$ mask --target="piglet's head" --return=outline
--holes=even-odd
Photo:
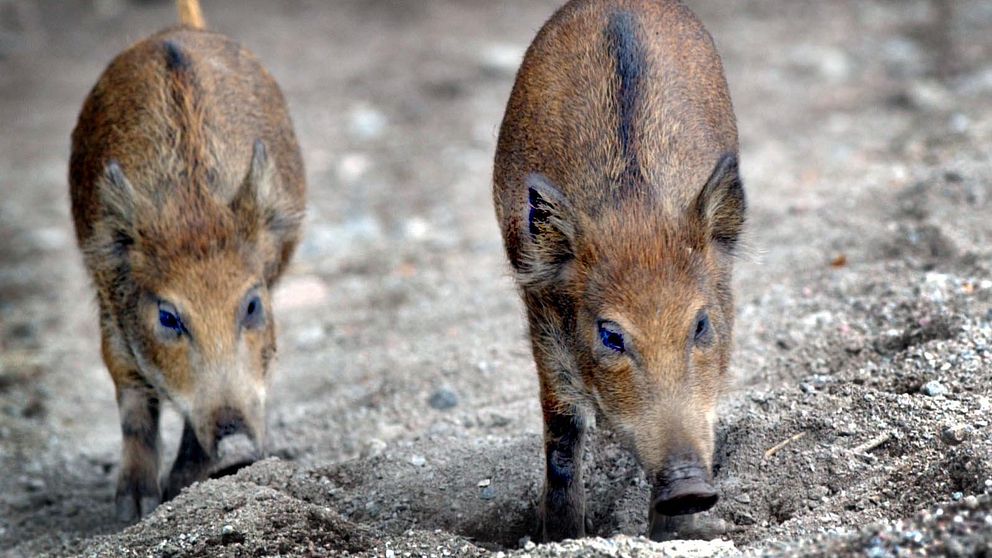
[[[193,165],[172,164],[175,170],[153,178],[156,184],[134,184],[128,177],[128,169],[110,160],[98,185],[103,213],[84,252],[97,274],[105,274],[114,289],[101,297],[103,311],[112,314],[136,366],[135,374],[175,402],[195,432],[197,440],[207,454],[222,461],[254,459],[262,452],[265,432],[265,407],[268,367],[276,349],[270,290],[277,268],[282,237],[298,225],[303,210],[285,204],[280,197],[279,175],[262,142],[256,141],[242,182],[228,187],[210,183],[217,176]],[[235,192],[228,200],[218,199],[216,192]],[[222,455],[228,446],[237,448],[238,456]],[[233,436],[242,439],[237,445],[222,443]]]
[[[562,364],[578,370],[583,392],[591,393],[593,405],[629,442],[653,483],[652,516],[689,514],[709,509],[718,499],[711,477],[716,403],[725,383],[732,341],[733,309],[730,281],[734,254],[744,222],[746,204],[734,154],[719,157],[709,174],[698,176],[698,196],[683,208],[664,207],[647,195],[633,193],[593,213],[576,207],[551,180],[537,173],[527,177],[525,213],[521,217],[519,278],[524,289],[553,301],[562,316],[562,332],[549,332],[549,338],[572,362]]]

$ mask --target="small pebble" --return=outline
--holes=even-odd
[[[961,424],[956,424],[945,427],[941,432],[941,440],[948,445],[954,446],[959,444],[970,438],[973,430],[969,425]]]
[[[904,534],[903,538],[907,542],[911,543],[915,545],[920,545],[924,539],[924,535],[920,531],[916,530],[912,530]]]
[[[417,467],[423,467],[426,463],[426,459],[422,456],[418,455],[414,455],[409,458],[409,462],[413,465]]]
[[[34,230],[32,235],[35,246],[44,251],[53,251],[58,250],[69,245],[70,241],[70,237],[63,228],[48,227]]]
[[[367,156],[361,153],[346,153],[339,160],[337,166],[337,178],[348,185],[354,183],[364,176],[368,170],[372,168],[373,161]]]
[[[829,488],[823,485],[819,485],[812,488],[809,492],[808,499],[817,501],[826,499],[829,495]]]
[[[923,394],[931,397],[942,396],[948,394],[948,389],[944,385],[939,382],[934,380],[926,383],[922,386],[920,390]]]
[[[353,136],[364,140],[375,139],[382,135],[388,123],[386,116],[375,108],[364,104],[354,107],[349,114],[349,130]]]
[[[311,308],[325,303],[330,298],[330,291],[325,282],[317,276],[308,275],[302,276],[288,277],[275,291],[273,304],[275,313],[282,313]]]
[[[386,441],[376,438],[371,438],[363,446],[361,452],[362,458],[368,458],[375,457],[382,454],[387,447]]]
[[[418,217],[414,217],[406,221],[405,230],[406,236],[414,240],[422,240],[427,237],[431,230],[430,223],[425,219]]]
[[[446,387],[442,387],[432,393],[428,400],[428,404],[433,408],[439,410],[448,410],[453,408],[458,405],[458,396],[454,391]]]
[[[293,340],[296,347],[300,349],[314,349],[319,347],[321,343],[326,337],[326,333],[322,325],[311,325],[298,330],[293,335]]]
[[[245,535],[237,531],[233,526],[228,524],[223,526],[221,530],[221,541],[225,544],[240,543],[245,541]]]
[[[482,67],[491,72],[498,75],[512,76],[517,70],[523,58],[526,48],[519,44],[503,43],[494,43],[486,45],[478,51],[480,55],[480,60]]]

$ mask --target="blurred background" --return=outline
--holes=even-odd
[[[739,121],[743,173],[751,204],[748,255],[738,267],[739,323],[736,382],[723,414],[720,489],[729,496],[714,513],[719,532],[740,546],[763,545],[910,515],[960,494],[982,493],[989,464],[989,360],[981,345],[988,334],[992,112],[992,3],[985,0],[686,0],[711,32],[722,55]],[[270,450],[297,468],[348,466],[353,473],[324,502],[348,519],[393,536],[411,527],[444,529],[489,548],[512,547],[530,532],[541,470],[536,384],[522,317],[494,219],[490,186],[496,134],[516,70],[532,37],[561,2],[546,0],[202,0],[208,27],[237,39],[256,54],[284,89],[303,151],[310,191],[306,236],[275,298],[280,349],[270,401]],[[66,181],[70,133],[83,100],[107,63],[127,45],[177,21],[171,2],[112,0],[0,0],[0,553],[81,552],[123,528],[110,519],[120,437],[112,384],[100,360],[96,308],[72,232]],[[600,467],[620,467],[633,489],[595,491],[590,513],[596,535],[643,532],[644,485],[628,457]],[[835,445],[854,445],[885,431],[895,432],[885,466],[867,460],[849,471],[804,472]],[[966,457],[949,453],[936,434],[948,425],[967,425],[973,466],[956,479],[938,474]],[[785,450],[771,473],[760,462],[766,448],[798,431],[812,432],[795,450],[827,451],[815,459]],[[503,488],[479,501],[475,463],[496,459]],[[947,406],[916,397],[931,379],[949,390]],[[170,414],[165,424],[166,467],[175,448],[179,421]],[[369,495],[406,493],[400,512]],[[877,487],[899,482],[905,497],[886,497]],[[774,492],[796,493],[800,503],[777,501]],[[769,474],[785,490],[763,490]],[[866,390],[888,404],[864,403]],[[368,471],[389,470],[383,481]]]

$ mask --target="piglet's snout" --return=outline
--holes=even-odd
[[[216,465],[211,476],[215,478],[236,472],[237,470],[250,464],[260,458],[261,454],[254,434],[249,427],[242,414],[231,408],[224,408],[216,413],[215,423],[216,457]]]
[[[238,434],[248,434],[247,426],[242,414],[233,408],[226,407],[221,409],[216,413],[215,422],[215,439],[219,442],[228,437]]]
[[[652,505],[654,512],[661,515],[670,516],[692,514],[708,510],[715,505],[719,497],[709,478],[710,476],[703,466],[695,462],[682,462],[670,465],[658,478],[653,492]]]

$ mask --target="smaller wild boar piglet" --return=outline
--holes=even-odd
[[[204,30],[198,1],[179,0],[180,25],[134,44],[112,61],[86,99],[73,134],[69,181],[77,239],[97,291],[103,358],[115,384],[123,441],[116,500],[117,512],[123,521],[141,517],[194,481],[223,473],[258,458],[264,451],[266,394],[269,365],[276,348],[270,291],[295,250],[305,206],[305,185],[302,161],[286,105],[277,84],[251,53],[222,35]],[[159,477],[159,415],[162,402],[174,403],[185,420],[178,456],[162,486]]]
[[[542,503],[542,537],[552,540],[584,536],[586,527],[582,474],[583,441],[592,417],[598,416],[620,436],[637,457],[653,487],[649,510],[650,536],[661,539],[691,523],[692,514],[711,508],[719,498],[712,479],[716,406],[727,380],[734,316],[731,281],[734,252],[745,220],[745,195],[738,175],[736,123],[720,60],[710,35],[679,0],[573,0],[556,13],[537,34],[518,72],[499,135],[494,174],[494,203],[506,250],[526,308],[545,424],[546,475]]]

